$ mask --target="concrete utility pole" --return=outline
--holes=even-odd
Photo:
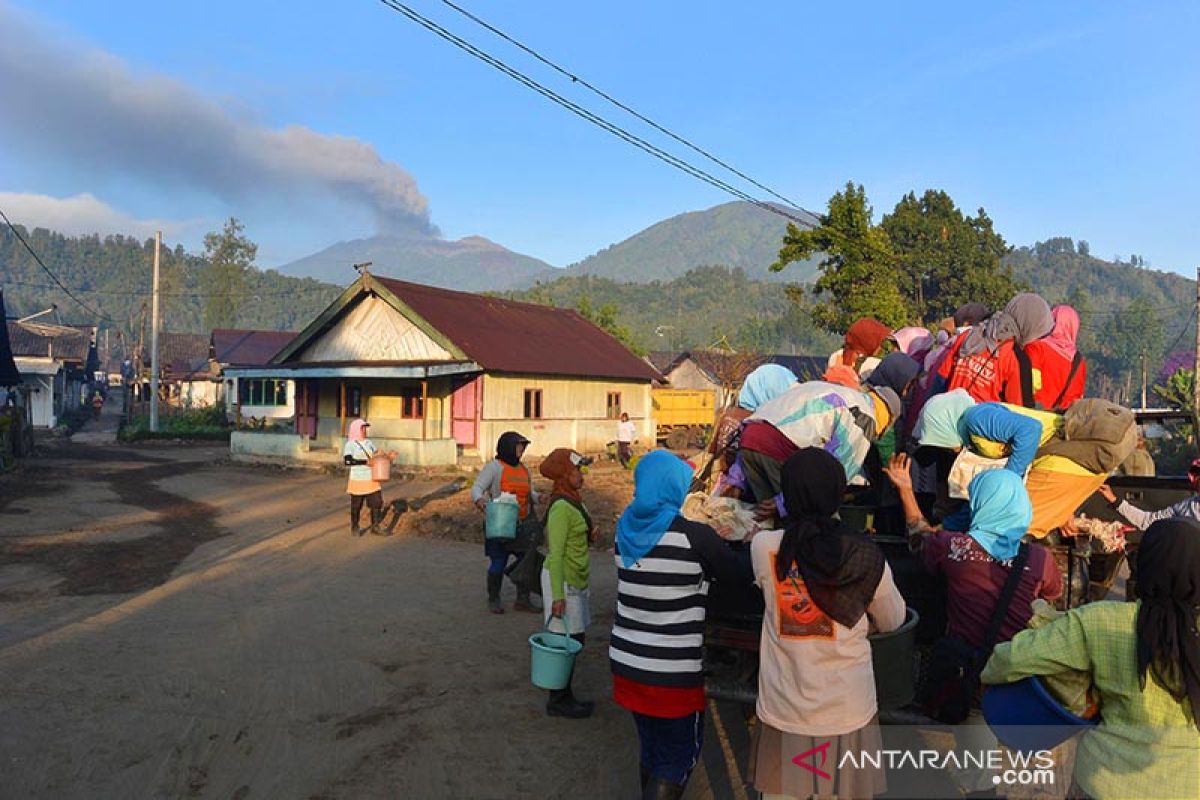
[[[158,432],[159,373],[159,341],[160,311],[159,288],[160,266],[161,231],[156,232],[153,269],[152,317],[151,332],[151,380],[150,431]]]
[[[1197,269],[1196,300],[1196,322],[1197,328],[1193,380],[1193,441],[1200,447],[1200,265]]]

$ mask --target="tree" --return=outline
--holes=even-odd
[[[1193,406],[1195,382],[1195,370],[1182,368],[1169,375],[1164,382],[1153,386],[1153,390],[1161,399],[1174,408],[1190,412]]]
[[[1090,256],[1090,247],[1089,243],[1085,240],[1080,240],[1077,245],[1077,251],[1079,255],[1087,257]]]
[[[974,218],[964,215],[945,191],[927,190],[919,199],[911,191],[898,202],[892,213],[884,216],[880,225],[886,233],[895,254],[901,289],[914,317],[930,323],[952,315],[956,308],[967,302],[981,302],[993,308],[1001,307],[1022,288],[1000,260],[1011,250],[1001,235],[995,232],[991,220],[981,207]],[[1056,243],[1069,245],[1072,254],[1075,247],[1069,238]]]
[[[210,232],[204,237],[206,267],[203,284],[209,295],[205,307],[204,318],[207,329],[236,326],[247,283],[247,278],[257,254],[257,245],[244,236],[244,225],[231,216],[220,233]]]
[[[580,315],[617,339],[636,355],[643,356],[646,352],[629,329],[618,321],[618,307],[613,303],[606,303],[597,310],[593,308],[589,295],[583,295],[578,298],[576,305],[576,310]]]
[[[823,256],[819,266],[822,274],[813,285],[813,295],[819,302],[813,309],[813,318],[822,327],[831,332],[845,332],[854,321],[864,317],[873,317],[892,326],[899,326],[909,318],[909,312],[900,288],[900,278],[886,233],[872,222],[872,211],[862,186],[850,182],[829,200],[827,213],[820,218],[822,224],[810,230],[800,230],[795,224],[789,224],[777,262],[771,266],[771,271],[781,271],[790,263],[807,259],[818,253]]]
[[[1133,393],[1134,375],[1140,376],[1143,353],[1150,363],[1157,363],[1165,343],[1165,330],[1160,316],[1150,301],[1140,296],[1132,300],[1126,308],[1108,316],[1100,327],[1098,344],[1103,367],[1110,376],[1119,381],[1116,386],[1118,399],[1128,401]]]

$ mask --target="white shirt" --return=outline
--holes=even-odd
[[[360,442],[347,439],[343,449],[343,456],[349,456],[356,460],[368,460],[378,451],[369,439],[365,439]],[[372,480],[372,468],[368,465],[354,465],[350,467],[349,480],[357,480],[368,481]]]
[[[760,532],[752,541],[751,550],[754,578],[764,593],[765,607],[761,637],[757,714],[765,723],[784,732],[815,736],[833,736],[853,732],[867,725],[878,711],[869,634],[873,626],[882,631],[894,630],[904,623],[905,603],[895,586],[890,568],[886,566],[867,613],[850,629],[828,617],[814,605],[801,579],[786,582],[781,590],[775,576],[775,559],[783,531]]]
[[[623,421],[618,424],[618,429],[617,438],[619,442],[630,443],[635,439],[637,432],[637,428],[634,422],[630,421]]]

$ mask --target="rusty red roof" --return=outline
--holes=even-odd
[[[213,329],[211,336],[212,353],[215,360],[223,366],[253,367],[264,366],[296,336],[296,332],[282,331],[227,329]]]
[[[13,356],[38,357],[51,357],[65,361],[77,361],[81,364],[86,361],[91,342],[92,326],[54,325],[32,322],[7,321],[6,329]]]
[[[654,369],[613,337],[574,311],[421,285],[372,275],[371,277],[487,371],[512,373],[615,378],[650,381],[660,378]]]

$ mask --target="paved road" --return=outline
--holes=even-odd
[[[101,410],[101,415],[99,419],[89,419],[71,438],[76,444],[111,444],[115,443],[120,424],[125,396],[125,390],[121,387],[113,387],[110,391],[106,401]]]

